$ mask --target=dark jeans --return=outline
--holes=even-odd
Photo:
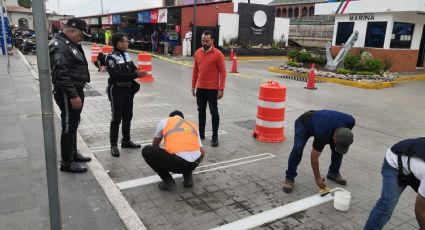
[[[183,177],[186,177],[191,174],[194,169],[198,166],[199,162],[189,162],[178,156],[174,154],[167,153],[164,149],[148,145],[144,147],[142,151],[142,155],[149,166],[160,176],[163,181],[168,180],[172,178],[169,172],[183,174]]]
[[[72,106],[69,98],[67,98],[64,92],[59,89],[55,88],[54,93],[54,98],[56,103],[61,111],[61,124],[62,128],[61,137],[61,155],[62,161],[67,162],[73,162],[73,153],[77,151],[76,146],[77,146],[76,139],[76,135],[77,131],[80,121],[80,115],[82,111],[82,108],[77,110],[72,109]],[[78,93],[84,105],[84,94],[82,88]]]
[[[302,158],[304,148],[308,140],[313,134],[308,131],[303,124],[302,119],[298,118],[295,122],[295,128],[294,145],[289,157],[288,162],[288,168],[286,171],[286,178],[289,180],[294,181],[294,179],[297,175],[296,171],[299,164]],[[343,154],[337,153],[334,145],[329,145],[332,153],[331,158],[331,164],[329,168],[329,173],[333,175],[339,175],[339,171],[342,163]]]
[[[118,124],[122,121],[120,120],[126,121],[130,121],[132,120],[133,112],[133,101],[134,95],[133,91],[130,86],[128,87],[119,87],[113,84],[109,86],[108,91],[108,97],[111,103],[111,106],[112,118],[111,122]]]
[[[218,138],[219,118],[217,98],[218,90],[205,89],[197,88],[196,93],[197,104],[198,108],[199,130],[200,136],[203,137],[205,136],[205,132],[206,114],[207,102],[209,107],[209,108],[212,119],[212,124],[213,138]]]
[[[372,210],[366,223],[364,230],[378,230],[383,228],[384,226],[390,219],[394,209],[402,193],[406,187],[406,185],[400,185],[398,182],[398,169],[394,168],[384,159],[381,171],[383,184],[381,194],[381,196]]]

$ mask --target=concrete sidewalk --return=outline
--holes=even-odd
[[[6,60],[4,56],[0,56],[0,123],[1,130],[0,137],[0,229],[29,229],[33,230],[44,229],[50,229],[49,220],[47,186],[43,140],[39,86],[24,63],[19,54],[15,53],[15,55],[10,57],[11,65],[11,74],[6,73]],[[77,230],[94,229],[104,230],[109,229],[125,229],[124,225],[91,172],[90,170],[87,174],[76,175],[58,172],[62,220],[63,229]],[[60,134],[60,124],[56,116],[56,133],[57,141]]]

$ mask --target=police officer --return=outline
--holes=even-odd
[[[61,120],[62,128],[60,144],[61,146],[61,157],[62,159],[60,169],[62,171],[74,173],[83,173],[88,169],[75,162],[88,162],[92,159],[82,156],[77,150],[77,145],[76,136],[77,130],[80,120],[80,114],[82,110],[84,101],[84,94],[83,89],[90,80],[90,76],[88,68],[88,64],[83,50],[80,44],[86,34],[87,29],[85,21],[75,18],[71,18],[64,26],[63,31],[56,34],[49,44],[50,61],[52,81],[54,86],[54,98],[61,111]]]
[[[140,85],[134,79],[147,75],[146,72],[138,71],[136,66],[132,61],[129,54],[126,52],[129,44],[128,38],[122,33],[116,33],[112,35],[112,44],[114,48],[113,52],[107,56],[106,60],[107,64],[107,69],[110,76],[108,80],[108,85],[107,89],[108,97],[111,103],[112,117],[110,125],[110,134],[111,154],[115,157],[119,157],[120,153],[117,146],[119,127],[122,119],[122,133],[121,148],[140,148],[141,145],[133,143],[130,138],[130,129],[131,125],[134,95],[139,91]]]

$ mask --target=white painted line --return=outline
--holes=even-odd
[[[313,207],[320,205],[333,200],[334,198],[331,193],[322,197],[318,194],[284,205],[258,214],[247,217],[219,227],[214,228],[211,230],[230,230],[249,229],[260,226],[267,223],[286,217],[293,214],[307,209]],[[331,190],[331,192],[338,190],[345,190],[341,188],[336,188]]]
[[[158,103],[154,104],[142,104],[133,106],[133,109],[142,109],[146,108],[159,107],[170,106],[170,104],[166,103]],[[86,109],[86,113],[87,112],[91,113],[89,112],[104,111],[109,111],[112,109],[109,107],[103,107],[105,108],[97,109]]]
[[[121,190],[123,190],[127,189],[141,186],[158,182],[162,181],[161,180],[161,178],[157,175],[153,175],[155,176],[151,176],[132,180],[116,183],[116,186]],[[270,153],[266,153],[264,154],[259,154],[262,155],[267,155],[266,157],[258,158],[253,160],[245,161],[233,164],[218,167],[204,170],[197,171],[192,174],[198,174],[208,172],[230,167],[240,165],[246,164],[262,160],[273,158],[276,156]],[[182,174],[172,174],[173,179],[174,178],[178,178],[182,177]],[[260,155],[255,155],[258,156]],[[236,159],[239,160],[241,159]]]
[[[97,127],[106,126],[104,127],[109,127],[110,123],[110,121],[107,122],[91,124],[81,125],[78,128],[78,130],[88,129]],[[147,123],[151,123],[158,122],[165,117],[161,117],[162,118],[139,119],[141,120],[132,120],[132,124]],[[192,116],[194,115],[185,115],[185,117],[190,118],[194,117]]]
[[[81,135],[77,131],[77,137],[79,145],[79,149],[83,155],[87,155],[91,157],[92,161],[87,163],[90,170],[93,174],[95,178],[104,191],[109,201],[114,208],[117,212],[120,218],[123,222],[125,226],[128,230],[147,230],[141,220],[117,187],[116,187],[114,183],[97,159],[94,154],[91,153]],[[28,68],[32,70],[31,73],[34,79],[37,79],[37,74],[32,69],[28,62],[25,62],[26,58],[18,51],[21,57],[24,61]],[[56,117],[59,117],[60,111],[57,105],[54,103],[54,109]]]
[[[216,165],[226,164],[227,163],[248,159],[264,156],[268,155],[266,156],[274,155],[270,153],[262,153],[264,154],[260,154],[247,157],[239,158],[227,161],[220,162],[206,165],[200,166],[196,168],[198,169],[208,167]]]
[[[105,151],[110,149],[110,145],[105,145],[101,146],[92,147],[89,149],[93,152],[100,152]],[[152,143],[152,139],[150,140],[135,141],[135,143],[140,144],[143,146],[147,145]],[[219,130],[218,133],[218,135],[226,134],[226,131],[222,130]],[[212,136],[212,132],[206,132],[205,134],[206,138],[208,136]]]

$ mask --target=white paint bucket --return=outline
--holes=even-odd
[[[334,208],[339,211],[348,211],[350,205],[351,197],[351,193],[347,191],[335,191],[334,196]]]

